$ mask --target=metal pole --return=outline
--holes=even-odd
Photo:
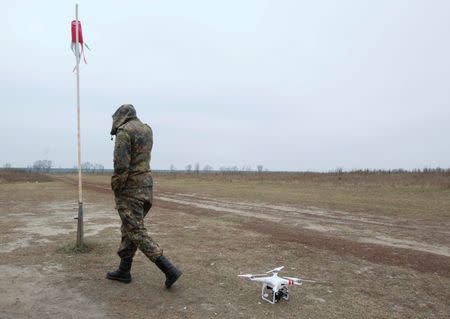
[[[76,72],[77,106],[77,137],[78,159],[78,189],[79,195],[78,202],[77,235],[77,247],[83,247],[83,206],[82,185],[81,162],[81,146],[80,123],[80,77],[79,64],[80,60],[79,39],[79,30],[78,9],[78,5],[77,3],[75,8],[76,22],[76,41],[75,45],[76,59]]]

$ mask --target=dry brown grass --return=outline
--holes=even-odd
[[[199,173],[200,174],[179,172],[165,173],[155,172],[155,176],[161,177],[165,179],[193,178],[205,181],[213,181],[229,183],[246,181],[244,182],[281,183],[308,183],[346,185],[374,184],[376,185],[403,186],[436,187],[446,189],[450,189],[450,170],[444,171],[414,172],[363,171],[347,172],[318,173],[312,172],[264,172],[260,173],[252,172],[221,172]]]
[[[46,174],[33,172],[23,169],[0,169],[0,184],[4,183],[25,182],[48,182],[52,180],[52,178]]]
[[[354,173],[217,173],[200,174],[172,173],[155,173],[156,188],[173,190],[181,192],[186,191],[220,197],[234,198],[244,200],[258,200],[275,203],[285,203],[303,206],[311,206],[355,212],[359,211],[387,215],[439,219],[448,219],[450,215],[450,176],[449,172],[435,173],[389,173],[385,172],[375,173],[354,172]]]

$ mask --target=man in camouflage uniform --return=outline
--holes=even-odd
[[[142,123],[137,117],[133,105],[127,104],[122,106],[114,113],[111,134],[116,136],[114,155],[114,173],[111,180],[111,186],[115,196],[116,207],[122,222],[121,230],[122,236],[118,254],[121,259],[119,267],[116,271],[107,273],[107,278],[127,283],[131,282],[131,276],[130,272],[133,258],[138,248],[167,275],[165,284],[168,289],[181,276],[181,272],[163,255],[163,251],[160,247],[148,234],[143,220],[152,206],[153,196],[152,192],[153,182],[149,164],[153,142],[152,131],[148,125]]]

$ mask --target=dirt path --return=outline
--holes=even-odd
[[[326,211],[316,208],[302,208],[285,205],[275,205],[267,203],[256,203],[222,200],[190,194],[163,192],[158,192],[157,200],[195,207],[212,211],[225,212],[247,217],[253,217],[290,226],[298,226],[304,229],[313,230],[331,235],[350,238],[356,241],[366,243],[372,243],[426,252],[450,257],[450,222],[446,224],[435,224],[428,222],[382,217],[362,213],[358,214],[335,211]],[[419,234],[423,234],[422,238],[417,238]]]

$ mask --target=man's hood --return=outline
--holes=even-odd
[[[125,104],[121,106],[120,106],[112,116],[113,120],[112,128],[110,134],[112,135],[116,135],[118,128],[129,121],[133,119],[137,118],[135,108],[130,104]]]

